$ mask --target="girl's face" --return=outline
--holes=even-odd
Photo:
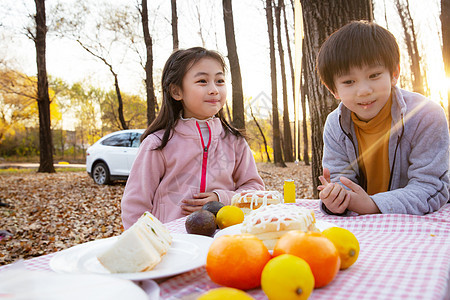
[[[207,57],[201,59],[190,68],[183,78],[181,88],[175,86],[172,90],[172,96],[175,100],[182,101],[183,109],[183,118],[189,118],[193,117],[200,120],[204,120],[217,114],[224,105],[226,101],[227,92],[226,88],[224,70],[219,62],[212,58]]]

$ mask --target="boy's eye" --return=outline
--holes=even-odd
[[[368,77],[372,78],[376,78],[379,77],[381,73],[374,73],[375,74],[372,74]]]

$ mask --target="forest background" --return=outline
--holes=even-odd
[[[303,26],[302,17],[307,18],[314,1],[270,0],[234,1],[231,9],[231,0],[215,1],[200,0],[178,1],[161,0],[148,2],[139,0],[97,1],[46,0],[45,4],[46,20],[46,56],[50,114],[51,146],[51,159],[78,162],[84,161],[85,149],[107,133],[126,128],[145,128],[158,112],[161,100],[160,79],[162,67],[173,49],[200,46],[217,50],[227,57],[229,98],[225,110],[226,116],[235,126],[246,129],[251,147],[257,161],[270,161],[282,166],[285,161],[304,160],[308,165],[311,156],[314,169],[319,170],[321,130],[325,116],[337,105],[327,93],[324,106],[313,92],[320,84],[313,80],[311,68],[315,57],[302,43],[302,35],[308,36],[308,26]],[[43,4],[44,0],[1,0],[0,19],[0,153],[3,160],[42,160],[42,122],[39,117],[38,69],[37,64],[38,21],[36,7]],[[400,87],[421,92],[447,109],[449,80],[445,73],[445,32],[443,23],[449,14],[448,0],[373,0],[364,2],[371,5],[371,18],[392,32],[400,44],[402,61]],[[325,107],[319,117],[316,110]],[[144,25],[146,11],[149,24]],[[40,171],[53,171],[44,167]],[[146,26],[148,35],[143,34]]]

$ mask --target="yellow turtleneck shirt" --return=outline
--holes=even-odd
[[[358,163],[366,178],[367,184],[367,194],[372,195],[381,192],[386,192],[388,189],[390,176],[389,153],[389,138],[392,119],[391,114],[391,107],[392,101],[390,97],[388,101],[383,107],[376,117],[367,122],[360,120],[352,111],[351,116],[355,126],[355,130],[358,143],[359,159]]]

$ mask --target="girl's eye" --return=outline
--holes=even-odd
[[[222,84],[226,83],[225,82],[225,80],[224,79],[221,79],[217,80],[217,83]]]
[[[353,83],[353,80],[347,80],[342,82],[344,83],[342,84],[349,85]]]
[[[204,79],[201,79],[196,82],[200,83],[206,83],[208,82]]]

